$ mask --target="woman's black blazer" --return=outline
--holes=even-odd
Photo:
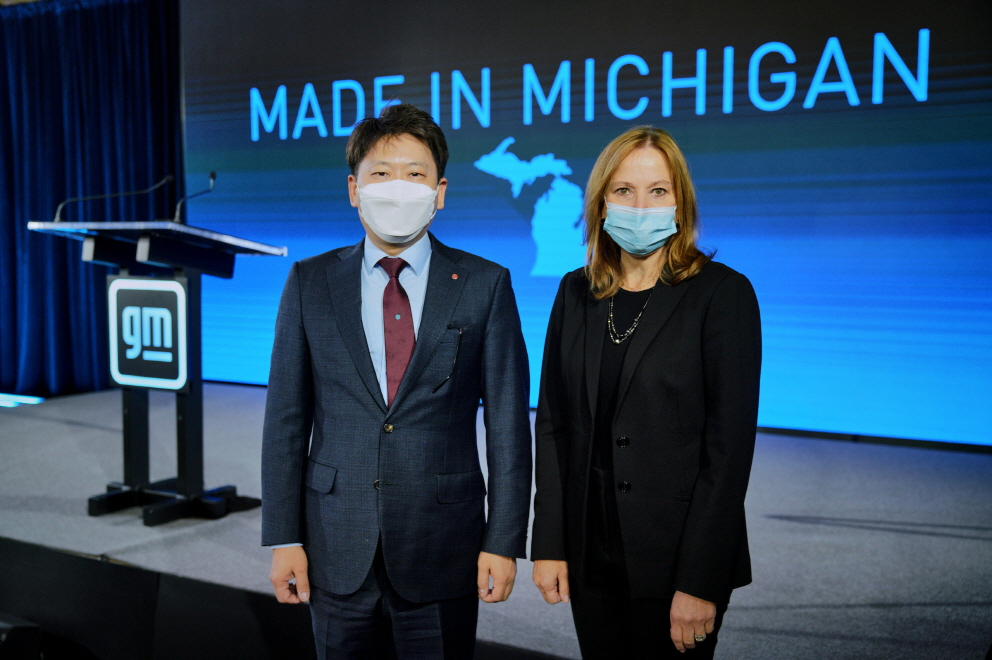
[[[756,434],[761,355],[761,331],[757,299],[748,278],[722,264],[709,261],[696,276],[672,286],[658,284],[630,341],[622,369],[612,427],[614,472],[618,484],[617,505],[632,596],[638,597],[680,591],[714,602],[727,600],[732,589],[751,582],[744,504]],[[536,426],[536,490],[532,559],[583,561],[585,515],[601,357],[609,300],[595,300],[581,268],[564,276],[551,312],[545,348]]]

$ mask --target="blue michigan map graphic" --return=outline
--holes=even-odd
[[[583,243],[583,225],[581,221],[583,202],[583,192],[580,186],[563,177],[573,173],[566,160],[555,158],[553,153],[537,155],[526,162],[507,149],[516,141],[514,137],[507,137],[491,152],[480,157],[473,165],[481,171],[508,181],[514,198],[518,197],[525,186],[534,184],[538,179],[553,175],[548,189],[535,203],[531,220],[531,235],[537,249],[535,262],[530,272],[530,276],[559,277],[583,265],[585,260],[585,247]]]

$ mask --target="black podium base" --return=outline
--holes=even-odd
[[[133,487],[115,482],[108,484],[106,493],[90,497],[88,501],[88,515],[97,516],[141,505],[144,526],[155,526],[182,518],[193,517],[211,519],[218,519],[233,511],[243,511],[261,506],[260,499],[237,495],[236,485],[228,485],[209,490],[195,497],[187,497],[177,493],[177,478],[171,478],[140,487]]]

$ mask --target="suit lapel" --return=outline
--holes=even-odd
[[[363,243],[341,252],[338,261],[333,261],[325,268],[329,294],[334,310],[335,320],[346,347],[364,384],[373,398],[382,410],[386,412],[386,406],[369,352],[367,339],[362,321],[362,290],[361,273],[363,254]]]
[[[459,300],[468,272],[457,267],[458,255],[430,235],[432,249],[426,293],[414,351],[389,411],[396,410],[402,401],[412,389],[433,355],[438,344],[444,335]],[[452,277],[453,273],[461,276],[458,278]]]
[[[590,415],[590,429],[595,425],[597,402],[602,352],[608,314],[609,299],[596,300],[592,294],[586,291],[587,301],[585,331],[585,364],[586,386]]]
[[[633,374],[644,354],[669,318],[690,285],[690,281],[685,281],[675,286],[667,286],[659,282],[645,310],[637,329],[630,338],[631,344],[628,349],[623,362],[617,396],[616,411],[620,410],[631,382]]]

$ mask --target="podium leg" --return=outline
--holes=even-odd
[[[176,404],[177,410],[177,459],[178,463],[177,492],[185,497],[194,497],[202,493],[204,488],[203,465],[203,399],[202,382],[198,379],[190,380],[188,392],[177,394]]]
[[[204,491],[203,463],[203,397],[201,343],[201,275],[196,272],[186,272],[187,300],[187,353],[188,365],[187,392],[176,394],[177,422],[177,493],[190,499],[199,495]]]
[[[125,387],[122,392],[124,467],[124,484],[131,487],[139,487],[149,484],[149,397],[148,390]]]

